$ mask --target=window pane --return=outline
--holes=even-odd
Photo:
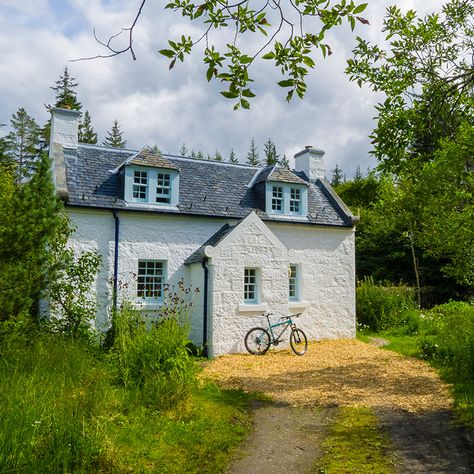
[[[137,295],[139,297],[149,299],[160,299],[162,296],[162,290],[164,274],[164,263],[160,261],[138,261]]]
[[[299,213],[301,208],[301,190],[298,188],[291,188],[290,191],[290,212],[292,212]]]
[[[273,186],[272,189],[272,210],[280,211],[282,210],[283,202],[283,188],[278,186]]]
[[[290,265],[289,272],[289,299],[297,300],[298,296],[298,277],[297,270],[298,270],[296,265]]]
[[[156,202],[163,203],[171,203],[171,175],[163,173],[158,173],[157,176],[156,200]]]
[[[146,171],[134,171],[133,184],[133,188],[132,190],[134,199],[147,200],[147,194],[148,176]]]
[[[244,301],[251,303],[257,301],[257,269],[250,269],[246,268],[244,271]]]

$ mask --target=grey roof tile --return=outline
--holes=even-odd
[[[250,212],[255,211],[262,220],[292,222],[292,219],[267,215],[255,189],[248,186],[259,169],[256,167],[166,155],[161,156],[180,171],[179,204],[177,209],[141,207],[134,202],[133,208],[123,200],[123,184],[118,173],[112,173],[111,170],[118,169],[124,161],[137,153],[136,151],[116,149],[92,145],[80,144],[77,151],[65,150],[65,157],[67,184],[69,195],[68,205],[95,208],[119,209],[157,213],[206,216],[241,219],[247,216]],[[353,226],[353,217],[332,196],[328,189],[328,185],[317,180],[316,184],[309,184],[308,193],[308,216],[307,220],[294,218],[294,222],[305,222],[312,224],[339,226]],[[289,172],[294,176],[308,184],[305,174]]]

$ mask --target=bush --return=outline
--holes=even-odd
[[[411,330],[416,331],[417,322],[416,316],[413,312],[416,308],[413,288],[402,286],[379,286],[374,284],[373,279],[369,277],[358,283],[356,291],[356,306],[357,322],[359,327],[369,328],[376,331],[385,330],[406,325],[409,320],[410,322]]]
[[[136,393],[146,405],[163,409],[167,409],[185,402],[189,396],[196,381],[196,367],[188,349],[188,338],[189,328],[186,311],[190,307],[176,299],[164,305],[160,319],[156,321],[142,317],[141,312],[134,310],[125,303],[113,318],[113,343],[111,353],[111,358],[116,367],[119,382],[129,388],[137,388]]]
[[[419,340],[420,348],[424,358],[433,360],[450,369],[460,379],[469,380],[474,372],[474,305],[461,302],[451,302],[434,308],[421,314],[422,322],[420,329],[421,334]]]
[[[57,335],[48,335],[34,330],[24,320],[14,324],[2,325],[0,337],[0,464],[2,472],[95,472],[101,468],[108,469],[111,463],[106,452],[106,440],[101,431],[98,419],[101,413],[107,412],[112,400],[107,370],[97,359],[94,348]]]

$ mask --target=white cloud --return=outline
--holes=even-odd
[[[180,16],[164,10],[161,2],[148,2],[136,28],[134,46],[138,59],[134,62],[129,55],[105,60],[84,61],[69,63],[70,59],[94,55],[105,51],[93,40],[92,32],[95,27],[99,37],[105,39],[132,24],[139,2],[87,0],[54,1],[40,0],[0,0],[0,122],[7,122],[18,107],[23,106],[42,123],[48,118],[44,105],[55,100],[50,89],[66,64],[79,83],[78,96],[84,108],[89,110],[96,130],[102,139],[114,120],[118,119],[130,147],[157,144],[164,152],[177,153],[183,141],[191,148],[212,154],[218,149],[226,158],[233,147],[240,159],[245,159],[251,137],[255,137],[263,158],[263,144],[271,136],[280,152],[290,157],[308,143],[326,149],[326,170],[332,170],[337,162],[350,177],[359,164],[364,169],[374,161],[367,155],[370,148],[368,136],[374,125],[372,119],[377,96],[350,83],[344,74],[345,62],[354,44],[354,35],[348,27],[329,35],[334,54],[326,60],[321,60],[308,80],[309,90],[303,101],[296,99],[289,104],[285,103],[285,91],[277,86],[278,72],[270,63],[255,67],[253,88],[259,96],[252,102],[252,111],[232,111],[233,103],[219,95],[220,82],[207,82],[204,75],[206,69],[198,55],[187,58],[184,64],[178,63],[172,71],[168,71],[168,61],[156,52],[167,46],[167,40],[200,31]],[[380,27],[386,3],[373,0],[364,14],[372,24],[368,27],[358,26],[357,33],[374,40],[381,40]],[[428,2],[401,0],[401,7],[436,8],[441,2]],[[242,42],[255,48],[253,35],[249,35]],[[222,42],[228,33],[224,31],[216,31],[215,36]],[[125,31],[114,45],[126,45]]]

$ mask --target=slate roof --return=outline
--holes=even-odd
[[[155,167],[160,168],[177,170],[179,168],[161,155],[155,152],[149,148],[145,147],[137,153],[128,158],[121,166],[129,164],[133,164],[143,166]]]
[[[219,242],[223,240],[223,238],[231,232],[236,226],[231,226],[228,224],[226,224],[221,228],[212,236],[200,247],[183,262],[187,265],[194,263],[200,262],[205,256],[204,250],[206,246],[211,246],[215,247]]]
[[[348,209],[336,199],[327,183],[321,180],[309,185],[308,194],[308,219],[301,218],[267,215],[260,197],[253,187],[248,186],[262,169],[257,167],[181,157],[163,154],[162,158],[179,170],[180,181],[179,188],[179,203],[177,209],[136,203],[128,203],[123,200],[123,182],[120,178],[120,173],[114,172],[129,158],[137,154],[136,150],[115,149],[96,145],[79,144],[77,151],[65,149],[64,153],[69,199],[67,205],[77,207],[132,210],[146,212],[242,219],[254,210],[264,221],[297,222],[320,225],[341,226],[354,226],[354,218]],[[302,173],[289,172],[299,179],[308,184],[306,176]]]
[[[308,186],[308,180],[303,179],[293,172],[288,169],[274,165],[272,165],[263,169],[255,180],[255,184],[265,181],[272,181],[285,183],[305,185]]]

